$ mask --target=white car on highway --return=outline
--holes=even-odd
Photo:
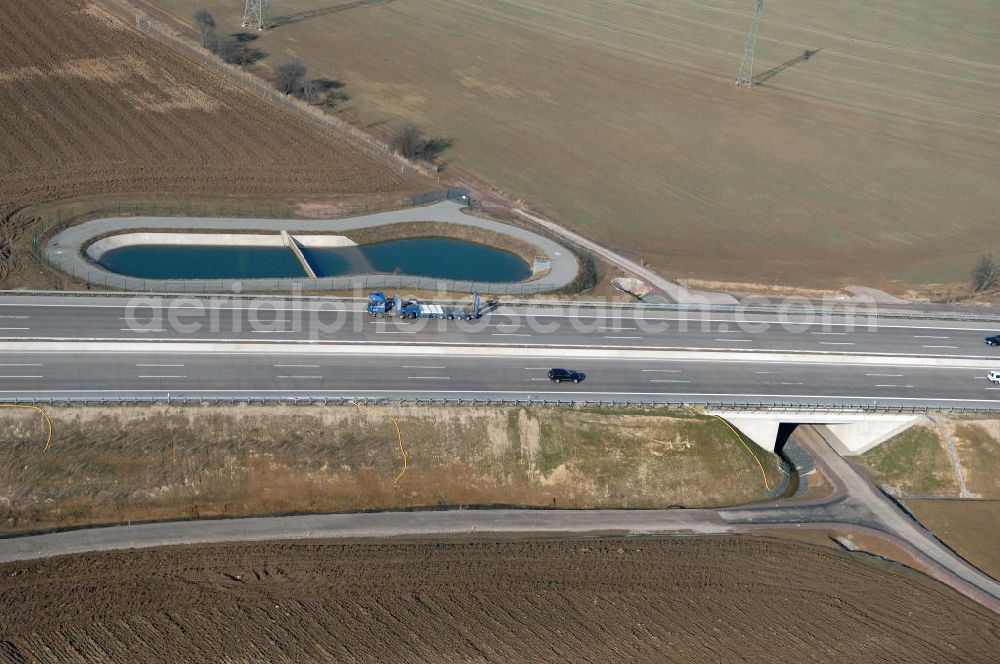
[[[987,379],[991,382],[1000,384],[1000,370],[995,370],[987,372]]]

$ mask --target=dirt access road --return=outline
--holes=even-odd
[[[746,537],[648,539],[580,539],[569,541],[414,541],[377,544],[339,541],[251,543],[106,553],[0,565],[0,662],[170,661],[367,662],[559,662],[766,661],[785,650],[801,663],[846,661],[986,663],[994,660],[1000,619],[912,570],[813,546]]]

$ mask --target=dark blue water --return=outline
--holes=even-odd
[[[414,238],[346,248],[325,248],[303,249],[303,253],[318,276],[346,276],[375,273],[420,276],[464,281],[517,282],[531,277],[531,267],[516,254],[476,243],[444,238]],[[141,278],[158,279],[234,279],[304,277],[304,272],[291,251],[280,247],[188,246],[176,245],[136,245],[110,250],[101,257],[100,264],[112,272]]]
[[[444,238],[413,238],[347,248],[326,248],[302,249],[303,253],[318,276],[343,276],[375,273],[420,276],[454,280],[468,280],[498,282],[512,282],[521,281],[531,276],[531,268],[523,259],[512,253],[476,243]]]
[[[153,279],[234,279],[304,277],[305,273],[294,254],[285,247],[188,246],[178,245],[135,245],[112,249],[102,255],[99,264],[112,272],[135,277]]]

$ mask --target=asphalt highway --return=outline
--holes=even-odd
[[[1000,333],[1000,323],[875,318],[861,313],[854,316],[738,315],[708,311],[687,313],[596,310],[568,307],[498,308],[477,321],[418,320],[408,321],[371,319],[363,310],[363,303],[283,299],[252,301],[146,297],[131,298],[117,297],[88,298],[0,296],[0,339],[94,340],[115,341],[298,341],[400,344],[486,344],[494,346],[524,346],[791,351],[813,353],[873,353],[918,356],[976,357],[1000,362],[1000,348],[985,347],[983,337]]]

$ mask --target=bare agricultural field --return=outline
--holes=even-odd
[[[995,662],[998,617],[924,576],[900,566],[812,546],[745,537],[552,541],[275,542],[126,551],[0,565],[0,660],[14,662],[152,661],[383,662],[768,662],[785,651],[801,662],[873,661],[886,662]]]
[[[994,27],[1000,23],[1000,4],[970,0],[939,4],[901,0],[768,3],[757,48],[760,87],[751,93],[734,87],[753,0],[318,0],[285,0],[274,4],[275,27],[256,42],[269,66],[297,56],[315,76],[343,80],[352,99],[348,104],[363,124],[411,122],[456,142],[445,157],[459,168],[503,187],[587,235],[645,260],[668,276],[826,289],[856,283],[899,291],[931,283],[964,281],[976,258],[996,245],[996,213],[1000,200],[1000,43]],[[223,29],[238,29],[243,3],[220,0],[143,0],[187,22],[198,7],[213,11]]]
[[[17,214],[28,206],[74,198],[147,194],[182,201],[188,196],[311,197],[389,196],[427,185],[377,162],[337,138],[246,93],[206,69],[143,35],[95,4],[84,0],[0,0],[0,131],[0,287],[12,287],[30,281],[31,213]]]
[[[906,505],[924,526],[960,555],[996,579],[1000,579],[1000,500],[955,500],[913,499],[906,501]]]
[[[662,411],[604,411],[593,409],[387,406],[379,409],[351,407],[155,407],[148,408],[102,407],[46,409],[54,424],[52,443],[45,451],[46,431],[39,413],[24,409],[0,409],[0,533],[146,520],[305,512],[325,512],[450,506],[501,505],[559,508],[624,508],[721,506],[763,500],[768,494],[755,455],[766,470],[771,488],[781,479],[775,457],[754,449],[752,454],[722,422],[691,413]],[[407,457],[405,474],[398,478],[405,467],[392,417],[399,424]]]

